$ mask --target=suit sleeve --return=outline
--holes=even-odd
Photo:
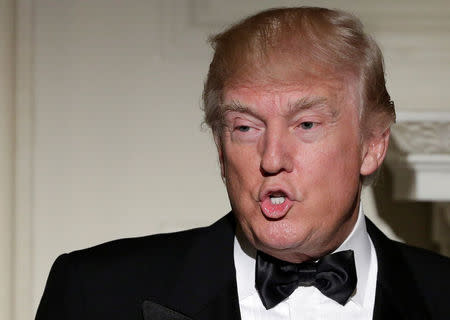
[[[70,254],[63,254],[57,258],[52,267],[47,281],[45,289],[38,308],[35,320],[75,320],[83,319],[83,297],[81,287],[81,279],[77,279],[76,267]]]

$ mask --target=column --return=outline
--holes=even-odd
[[[15,4],[14,0],[0,0],[0,319],[11,319],[12,301],[12,275],[13,221],[13,207],[14,151],[14,82],[15,84],[14,71],[15,61],[14,56],[15,52],[14,29]]]

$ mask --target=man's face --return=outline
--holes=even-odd
[[[245,235],[255,247],[281,259],[293,261],[300,261],[320,256],[336,248],[350,232],[357,218],[360,186],[360,172],[364,157],[364,145],[361,141],[358,112],[358,102],[356,86],[344,85],[337,82],[313,82],[307,85],[297,84],[292,85],[247,83],[228,87],[224,90],[225,128],[218,144],[222,170],[232,208]]]

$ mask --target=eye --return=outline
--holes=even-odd
[[[312,129],[315,125],[315,123],[310,121],[306,121],[308,122],[302,122],[300,125],[300,126],[302,129],[307,130]]]
[[[241,132],[247,132],[251,129],[250,128],[249,126],[243,126],[245,125],[236,127],[237,130]]]

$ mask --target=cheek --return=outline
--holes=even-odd
[[[359,181],[359,172],[361,162],[360,158],[359,141],[353,136],[346,135],[341,137],[337,136],[331,141],[327,141],[314,147],[313,150],[308,150],[299,156],[299,163],[301,167],[300,172],[304,172],[307,174],[301,179],[309,179],[311,186],[321,186],[316,189],[324,193],[327,189],[329,193],[340,194],[349,192],[353,192],[353,190]]]
[[[224,164],[226,175],[239,175],[244,176],[247,171],[254,167],[255,159],[255,155],[253,151],[249,150],[251,148],[242,148],[230,147],[225,150],[224,157]]]
[[[239,199],[244,193],[251,193],[253,189],[257,187],[258,181],[260,178],[259,170],[260,160],[256,151],[252,146],[242,146],[238,147],[234,146],[226,146],[225,148],[223,161],[226,184],[229,194],[235,200]]]

